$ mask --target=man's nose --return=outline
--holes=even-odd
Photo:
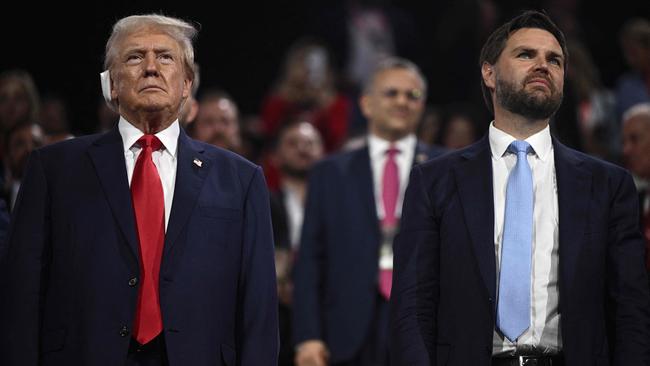
[[[535,61],[535,70],[538,71],[542,71],[546,73],[548,72],[549,68],[548,60],[547,60],[543,57],[537,57]]]
[[[406,92],[398,92],[396,96],[395,95],[395,100],[396,104],[404,106],[404,105],[408,105],[409,101],[409,100],[408,96]]]
[[[156,55],[151,53],[148,53],[145,57],[145,71],[146,75],[158,75],[159,70],[158,69],[158,65]]]

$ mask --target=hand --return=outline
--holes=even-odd
[[[325,344],[319,340],[308,340],[299,344],[296,351],[295,360],[296,366],[327,366],[329,359],[329,352]]]

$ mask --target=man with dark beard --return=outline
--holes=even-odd
[[[563,34],[545,14],[528,10],[497,29],[487,40],[480,57],[483,90],[488,108],[495,114],[487,135],[475,144],[414,168],[404,201],[401,230],[395,242],[393,293],[391,300],[391,358],[394,365],[645,365],[648,361],[649,340],[648,292],[643,261],[643,243],[638,224],[638,204],[632,179],[626,171],[563,146],[549,134],[549,121],[561,103],[568,55]]]
[[[274,225],[275,245],[284,248],[294,251],[298,248],[306,195],[308,175],[312,166],[323,157],[324,148],[321,136],[317,129],[308,121],[297,121],[285,125],[279,133],[277,144],[274,151],[273,158],[280,171],[280,189],[271,195],[272,216]]]
[[[231,96],[222,90],[216,89],[212,89],[204,92],[198,101],[198,113],[194,121],[188,127],[189,134],[194,138],[200,141],[225,149],[238,153],[240,154],[241,142],[239,116],[239,112],[236,104]]]
[[[278,138],[272,158],[280,173],[280,188],[271,193],[271,212],[275,245],[276,271],[278,286],[280,337],[279,366],[293,366],[294,351],[291,341],[291,308],[293,285],[291,277],[294,262],[300,241],[300,237],[305,209],[305,203],[308,187],[308,174],[314,164],[323,157],[324,147],[320,132],[309,122],[300,120],[284,124],[278,134]]]

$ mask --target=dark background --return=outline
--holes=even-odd
[[[104,46],[114,22],[123,16],[155,12],[176,16],[200,25],[200,31],[195,47],[197,60],[201,67],[201,87],[218,86],[233,94],[244,114],[257,113],[262,99],[279,73],[284,53],[293,40],[305,35],[314,35],[328,43],[332,47],[337,64],[341,67],[345,54],[344,2],[340,1],[322,1],[305,1],[243,2],[235,4],[221,1],[194,2],[190,1],[115,1],[107,3],[76,5],[62,3],[46,6],[29,2],[5,4],[0,16],[0,71],[15,68],[25,69],[32,74],[41,94],[56,93],[67,99],[72,131],[77,134],[91,133],[95,130],[96,111],[101,96],[99,78],[102,67]],[[491,30],[481,28],[480,14],[485,2],[461,0],[460,1],[374,1],[389,10],[397,24],[398,53],[420,65],[429,82],[429,103],[442,104],[465,100],[480,103],[477,59],[480,46]],[[576,20],[576,27],[568,32],[583,41],[590,50],[606,86],[611,88],[625,67],[618,42],[618,30],[625,20],[635,16],[650,17],[650,0],[590,1],[511,1],[491,2],[497,10],[495,23],[500,24],[521,9],[564,9],[562,14]]]

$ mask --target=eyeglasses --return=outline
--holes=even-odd
[[[416,102],[422,100],[424,95],[422,91],[418,89],[414,89],[403,91],[396,88],[390,88],[380,91],[381,95],[387,98],[393,99],[398,97],[400,94],[404,94],[407,99],[412,102]]]

